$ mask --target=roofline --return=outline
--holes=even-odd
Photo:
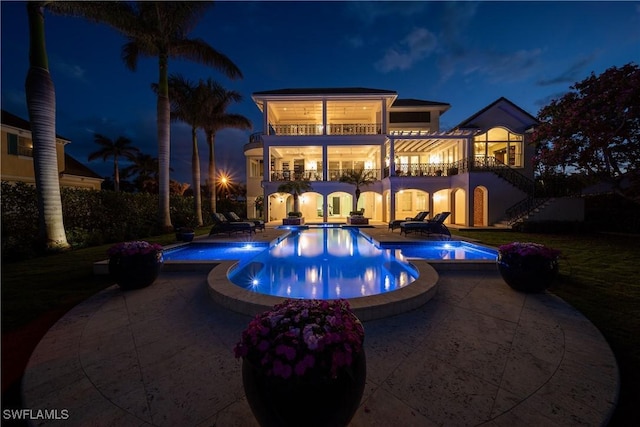
[[[504,97],[500,97],[495,101],[477,112],[460,123],[451,129],[459,129],[470,128],[464,125],[472,121],[477,117],[496,105],[497,104],[502,101],[504,101],[508,103],[521,112],[533,120],[534,122],[539,123],[538,119],[508,99]]]

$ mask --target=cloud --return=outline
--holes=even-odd
[[[80,66],[81,65],[72,64],[58,58],[54,58],[51,63],[52,67],[52,71],[55,71],[71,79],[76,80],[85,81],[86,69]]]
[[[437,41],[435,35],[425,28],[415,28],[397,45],[386,50],[384,57],[375,63],[375,68],[384,73],[392,71],[396,69],[403,70],[409,69],[415,63],[427,57],[436,49]]]
[[[539,86],[547,86],[557,84],[574,83],[581,79],[584,74],[584,69],[596,58],[596,53],[590,54],[590,56],[579,58],[558,75],[548,79],[541,79],[536,82]]]

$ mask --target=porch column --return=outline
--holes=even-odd
[[[323,199],[323,222],[328,222],[328,197],[327,193],[322,195]]]
[[[265,98],[263,105],[263,133],[266,135],[270,135],[269,123],[268,110],[268,102]]]
[[[464,226],[470,227],[474,227],[475,198],[475,188],[469,183],[466,193],[467,195],[466,199],[467,206],[465,222]]]
[[[327,100],[323,98],[322,103],[322,135],[327,135]]]

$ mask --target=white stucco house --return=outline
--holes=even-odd
[[[533,148],[527,141],[537,121],[534,117],[507,99],[500,98],[447,132],[439,131],[440,118],[450,107],[448,103],[411,99],[400,99],[395,91],[364,88],[309,88],[272,90],[253,93],[252,98],[262,113],[262,132],[254,134],[244,148],[247,169],[247,216],[252,217],[262,216],[268,221],[276,221],[286,217],[292,209],[292,196],[276,190],[286,180],[308,180],[313,189],[300,197],[300,209],[307,222],[343,222],[351,211],[364,208],[366,218],[384,222],[411,217],[421,211],[429,211],[431,217],[439,212],[450,211],[448,223],[463,226],[489,226],[514,219],[533,204]],[[355,185],[340,182],[340,176],[351,170],[365,170],[375,181],[361,189],[362,195],[355,207]],[[261,195],[264,201],[263,212],[257,211],[255,201]]]

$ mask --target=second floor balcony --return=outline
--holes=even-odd
[[[297,136],[320,135],[373,135],[382,133],[382,125],[379,123],[331,123],[326,126],[326,132],[324,127],[321,123],[315,124],[281,124],[271,125],[269,135],[286,135]]]

